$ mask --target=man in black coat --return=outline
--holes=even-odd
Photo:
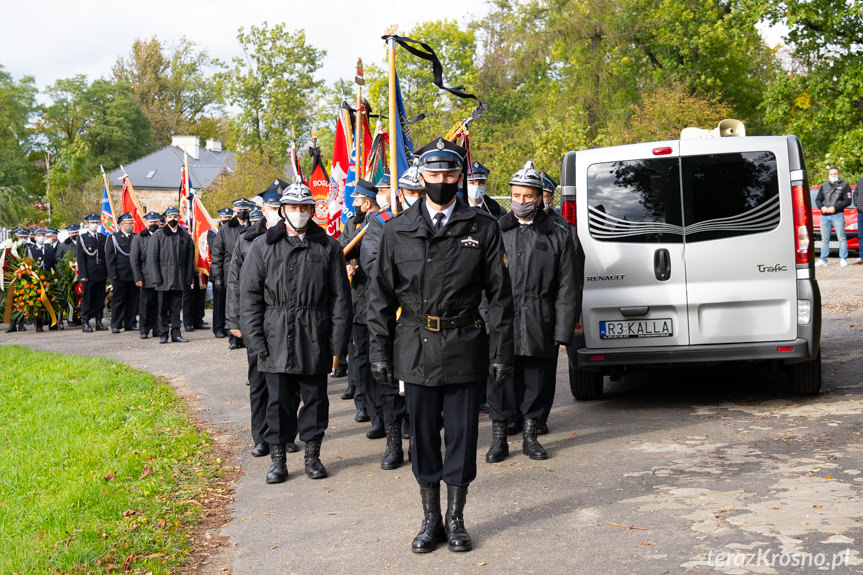
[[[39,269],[43,271],[49,271],[54,269],[55,261],[55,257],[54,250],[46,243],[46,230],[43,228],[36,228],[33,230],[34,236],[34,243],[27,245],[27,256],[31,258]]]
[[[233,202],[233,211],[234,215],[227,224],[220,227],[219,232],[213,241],[211,255],[211,269],[210,278],[213,282],[214,295],[217,290],[224,292],[220,296],[222,308],[218,313],[215,311],[213,330],[224,331],[224,293],[226,289],[226,278],[234,248],[240,233],[246,230],[249,225],[249,213],[254,204],[245,198],[241,198]],[[228,334],[229,349],[237,349],[243,346],[242,339]]]
[[[140,288],[139,313],[139,331],[141,339],[147,339],[152,329],[154,335],[158,335],[157,323],[158,313],[158,297],[155,290],[155,286],[147,261],[149,250],[149,244],[154,234],[158,232],[160,228],[161,215],[152,211],[145,215],[145,221],[149,225],[132,239],[130,254],[130,262],[136,287]]]
[[[78,224],[73,224],[66,227],[66,229],[68,236],[64,241],[59,243],[55,250],[55,258],[58,263],[68,251],[75,253],[80,227]]]
[[[49,268],[52,272],[57,270],[57,265],[62,255],[59,251],[62,244],[58,240],[58,230],[54,228],[46,228],[46,235],[45,244],[46,252],[50,254],[52,262]]]
[[[501,385],[512,376],[512,293],[497,219],[456,201],[456,194],[463,181],[462,166],[467,151],[439,137],[418,152],[426,197],[384,226],[369,307],[370,355],[373,375],[381,384],[394,385],[397,379],[405,382],[405,396],[410,416],[412,443],[411,464],[420,489],[424,515],[420,531],[412,543],[412,551],[422,553],[434,550],[440,542],[447,541],[451,551],[469,551],[473,543],[464,526],[463,514],[469,483],[475,478],[479,405],[489,366]],[[478,310],[484,289],[488,297],[490,332],[488,336]],[[447,509],[445,523],[440,511],[440,480],[447,484]],[[441,428],[445,429],[446,455],[441,457]]]
[[[576,306],[578,281],[575,248],[568,228],[555,223],[543,209],[543,183],[540,174],[530,161],[510,179],[512,211],[500,219],[500,223],[512,286],[515,313],[514,321],[515,372],[514,385],[503,388],[490,388],[488,399],[492,424],[492,443],[485,460],[491,463],[501,461],[509,455],[506,437],[507,420],[518,415],[524,419],[523,438],[523,453],[535,460],[544,460],[549,456],[537,439],[539,420],[554,400],[553,385],[549,391],[549,375],[554,378],[560,344],[568,344],[580,311]]]
[[[226,290],[223,285],[221,290],[216,288],[214,283],[213,292],[213,333],[216,338],[224,338],[228,336],[225,326],[225,305]],[[215,248],[214,243],[220,231],[230,222],[233,216],[233,212],[232,208],[227,207],[219,210],[219,222],[218,231],[214,232],[211,230],[208,232],[207,241],[209,251],[211,258],[211,270],[209,278],[209,282],[214,282],[214,278],[212,262]]]
[[[76,251],[76,256],[78,267],[78,276],[83,288],[83,300],[81,314],[83,332],[92,332],[93,328],[89,324],[90,318],[95,318],[95,331],[102,331],[107,330],[102,321],[106,294],[107,272],[105,256],[105,245],[106,237],[99,232],[100,222],[100,216],[96,214],[90,214],[85,219],[89,230],[79,235]]]
[[[134,220],[131,214],[127,212],[121,215],[118,219],[119,230],[107,238],[105,251],[108,275],[112,279],[113,293],[111,305],[111,325],[112,333],[119,334],[122,327],[127,331],[134,330],[138,311],[138,288],[135,284],[135,280],[131,260],[131,253],[133,238]]]
[[[164,212],[167,225],[151,238],[147,262],[158,297],[158,313],[157,326],[160,336],[160,343],[168,343],[169,329],[172,342],[188,342],[181,334],[180,305],[184,286],[192,284],[194,271],[194,247],[190,235],[179,226],[179,209],[171,207]]]
[[[327,472],[320,459],[321,442],[328,424],[327,376],[334,356],[343,354],[347,347],[352,314],[350,292],[342,250],[338,243],[311,219],[315,201],[309,189],[304,184],[291,184],[281,198],[283,220],[253,241],[242,267],[240,278],[240,327],[248,349],[257,356],[257,369],[265,373],[269,397],[267,409],[267,430],[264,437],[269,445],[272,463],[267,475],[266,483],[280,483],[287,479],[285,444],[293,439],[296,432],[305,444],[305,472],[310,479],[326,478]],[[297,414],[297,389],[304,405]]]
[[[468,166],[467,175],[467,193],[468,205],[485,211],[498,219],[503,216],[506,212],[497,201],[490,197],[486,196],[487,186],[487,182],[490,171],[478,161],[474,161]]]
[[[365,317],[367,275],[360,262],[360,256],[363,240],[359,239],[350,250],[345,252],[346,268],[350,283],[353,308],[353,321],[348,352],[348,386],[352,389],[356,410],[354,420],[358,422],[371,421],[371,428],[365,435],[370,439],[385,437],[383,416],[378,387],[372,379],[369,367],[368,344],[368,333]],[[380,209],[376,201],[377,192],[374,183],[358,178],[352,197],[355,215],[349,218],[338,240],[343,250],[350,245],[370,220],[367,220],[371,213],[376,213]]]

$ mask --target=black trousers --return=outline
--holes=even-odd
[[[257,355],[247,351],[248,367],[248,375],[251,418],[251,433],[254,444],[266,442],[264,438],[267,431],[267,417],[266,419],[268,398],[267,384],[265,374],[257,371]]]
[[[499,388],[492,385],[488,389],[488,400],[490,411],[490,416],[493,421],[505,421],[512,417],[539,419],[544,411],[544,407],[548,400],[549,394],[546,390],[550,363],[550,359],[525,356],[516,356],[514,363],[514,374],[513,381]],[[554,393],[552,390],[550,397],[553,402]]]
[[[82,321],[88,321],[94,318],[98,321],[102,321],[106,295],[106,281],[92,281],[82,282],[83,292],[83,299],[81,311],[81,317]]]
[[[554,402],[556,392],[557,370],[559,354],[555,354],[554,359],[549,359],[545,374],[546,377],[543,385],[541,403],[542,401],[542,409],[538,418],[540,422],[547,423],[548,418]]]
[[[300,440],[304,442],[322,438],[328,425],[329,400],[327,394],[327,375],[302,375],[278,373],[265,373],[268,396],[266,419],[267,429],[264,435],[265,442],[272,444],[280,444],[293,441],[298,432]],[[303,406],[298,410],[298,394]]]
[[[111,308],[111,327],[118,329],[123,328],[128,330],[132,328],[138,313],[138,288],[133,281],[116,279],[112,280],[113,290],[113,294]]]
[[[217,333],[225,331],[226,311],[226,290],[222,289],[216,289],[214,286],[213,291],[213,300],[212,319],[213,323],[212,328],[213,333]]]
[[[157,322],[158,336],[166,335],[172,329],[179,329],[181,325],[180,320],[180,307],[182,296],[182,290],[169,290],[167,291],[158,291],[159,312]]]
[[[465,487],[476,477],[476,455],[480,398],[485,381],[454,385],[427,386],[405,383],[405,394],[412,436],[411,453],[412,470],[420,487],[435,487],[443,480],[447,485]],[[445,457],[441,453],[441,428],[444,432]]]
[[[153,330],[154,335],[158,335],[157,327],[157,318],[159,313],[157,292],[154,288],[142,287],[140,290],[140,296],[139,307],[140,313],[139,330],[142,335],[148,334],[150,330]]]
[[[398,422],[407,416],[407,408],[405,398],[399,394],[398,381],[395,385],[379,385],[380,391],[380,397],[384,424],[389,425]]]
[[[380,398],[377,384],[371,376],[369,357],[369,339],[368,330],[366,324],[353,323],[348,352],[348,384],[354,391],[354,401],[356,409],[365,408],[374,425],[379,425],[382,420],[380,412]]]
[[[200,289],[200,281],[199,274],[195,273],[193,283],[189,285],[185,285],[182,293],[183,297],[182,310],[183,308],[183,324],[188,330],[202,324],[204,317],[204,307],[206,295],[205,290]]]

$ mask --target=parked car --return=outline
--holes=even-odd
[[[604,377],[655,368],[760,362],[768,363],[786,374],[793,394],[817,394],[821,385],[821,301],[814,270],[812,208],[802,147],[797,136],[686,139],[568,152],[562,165],[562,214],[577,225],[580,243],[586,255],[581,334],[575,334],[569,349],[571,391],[576,399],[594,399],[602,393]]]
[[[859,250],[858,231],[858,211],[852,199],[852,204],[844,210],[845,222],[845,232],[849,250]],[[820,190],[820,185],[818,186],[813,186],[810,191],[813,219],[814,248],[816,253],[820,253],[821,245],[821,213],[820,209],[816,207],[815,200]],[[831,252],[839,250],[839,243],[835,230],[831,230],[830,247]],[[856,185],[851,185],[852,190],[856,190]]]

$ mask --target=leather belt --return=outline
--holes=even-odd
[[[404,309],[401,317],[408,319],[413,322],[431,332],[439,332],[443,329],[453,329],[473,325],[480,329],[483,327],[482,320],[477,310],[473,312],[454,317],[424,316],[418,315]]]

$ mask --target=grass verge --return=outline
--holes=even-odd
[[[202,519],[202,501],[223,488],[214,487],[225,471],[219,458],[214,456],[210,438],[191,425],[184,406],[170,387],[152,375],[113,361],[32,351],[12,346],[0,347],[0,557],[0,573],[176,573],[191,561],[192,532]]]

